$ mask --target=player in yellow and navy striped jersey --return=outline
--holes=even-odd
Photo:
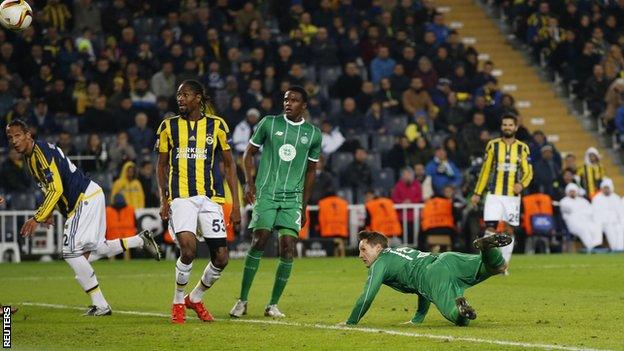
[[[18,153],[22,154],[31,174],[45,195],[34,216],[24,223],[21,229],[22,236],[31,236],[40,224],[51,225],[53,221],[52,213],[56,207],[66,219],[62,241],[62,256],[72,268],[80,285],[91,296],[92,304],[85,314],[91,316],[111,315],[111,310],[101,291],[96,277],[90,262],[103,257],[116,255],[127,249],[142,247],[147,250],[158,260],[160,256],[158,247],[148,231],[131,237],[113,240],[105,240],[106,227],[104,194],[99,186],[84,175],[63,153],[56,145],[33,139],[27,125],[22,120],[13,120],[7,125],[6,132],[9,143]]]
[[[157,148],[159,153],[157,174],[161,203],[161,218],[169,221],[169,227],[180,247],[180,256],[176,264],[176,282],[172,310],[172,323],[184,323],[186,308],[193,309],[201,320],[210,322],[213,318],[202,303],[203,294],[220,276],[228,261],[228,253],[226,243],[226,231],[221,204],[225,202],[223,178],[219,168],[219,160],[223,160],[226,180],[232,192],[233,203],[230,219],[235,226],[240,222],[240,215],[236,169],[228,141],[229,128],[223,119],[210,113],[208,99],[201,84],[194,80],[186,80],[180,84],[177,93],[177,99],[180,115],[163,121],[158,130]],[[209,247],[211,260],[205,269],[202,277],[190,294],[185,295],[185,287],[188,282],[196,252],[196,236],[202,236]]]
[[[479,177],[472,198],[473,205],[477,205],[486,189],[487,193],[484,206],[484,220],[486,224],[486,230],[485,235],[495,234],[495,229],[499,221],[504,221],[506,225],[506,230],[511,236],[514,232],[510,226],[518,226],[520,213],[520,193],[531,183],[533,172],[530,162],[530,152],[528,146],[514,137],[518,127],[517,117],[511,114],[507,114],[502,117],[501,127],[502,137],[489,141],[486,147],[486,153]],[[501,249],[506,262],[509,262],[513,248],[513,243]]]

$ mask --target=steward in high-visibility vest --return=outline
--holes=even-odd
[[[366,198],[365,207],[367,212],[366,225],[367,230],[379,232],[389,237],[402,235],[402,227],[400,222],[392,200],[388,198],[375,196],[374,192],[368,191],[366,194]]]

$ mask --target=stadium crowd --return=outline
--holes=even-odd
[[[466,199],[473,190],[487,141],[499,135],[501,115],[508,113],[519,115],[520,127],[516,137],[530,146],[535,177],[527,193],[543,193],[558,201],[566,195],[566,186],[572,182],[587,189],[588,196],[597,191],[604,174],[588,180],[587,169],[601,169],[597,150],[588,150],[588,155],[561,155],[540,130],[530,132],[523,125],[512,95],[502,92],[495,74],[495,62],[479,60],[476,48],[463,44],[459,31],[450,28],[432,0],[381,1],[377,0],[265,1],[220,0],[146,1],[49,0],[33,4],[34,24],[21,34],[0,30],[0,128],[17,117],[28,121],[37,137],[57,143],[76,164],[104,188],[110,201],[120,192],[135,207],[158,207],[154,173],[156,128],[163,119],[176,114],[175,89],[184,79],[199,79],[208,90],[217,114],[225,118],[232,131],[232,142],[239,163],[254,127],[264,115],[280,113],[284,92],[292,85],[304,86],[309,95],[309,119],[323,130],[322,159],[312,200],[314,204],[333,191],[351,203],[363,203],[368,189],[401,203],[421,203],[436,195],[452,198],[462,217],[470,217]],[[619,108],[624,62],[621,51],[624,35],[618,35],[622,6],[552,1],[516,1],[502,3],[519,33],[567,79],[587,98],[591,111],[616,127],[624,123],[624,109]],[[6,209],[34,209],[36,198],[30,195],[33,186],[18,155],[9,149],[3,132],[0,136],[2,193],[6,195]],[[557,230],[565,226],[556,211]]]

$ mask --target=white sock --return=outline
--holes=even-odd
[[[173,302],[175,304],[180,304],[184,303],[185,288],[188,283],[190,276],[192,268],[192,261],[189,265],[185,264],[178,258],[176,265],[175,271],[176,275],[176,285]]]
[[[509,264],[512,254],[514,245],[515,243],[515,239],[513,235],[512,237],[512,241],[509,245],[501,247],[501,249],[500,247],[501,253],[506,263]]]
[[[138,248],[143,246],[143,239],[136,235],[131,237],[119,239],[109,240],[103,242],[97,246],[96,250],[91,252],[89,258],[89,262],[95,261],[103,257],[110,257],[115,256],[119,254],[132,248]]]
[[[83,255],[78,257],[64,259],[74,271],[76,275],[75,278],[84,290],[91,296],[92,304],[98,307],[106,307],[108,304],[101,291],[94,271],[87,259]]]
[[[202,276],[197,284],[190,294],[190,300],[193,302],[197,302],[201,301],[206,290],[210,288],[214,283],[214,282],[220,278],[222,270],[215,267],[210,261],[205,269]]]

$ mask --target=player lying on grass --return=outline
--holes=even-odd
[[[414,325],[423,321],[431,303],[435,305],[445,318],[459,326],[467,326],[470,320],[476,318],[476,313],[463,296],[464,290],[485,280],[491,276],[504,272],[507,266],[498,247],[509,245],[512,239],[508,234],[496,234],[475,240],[473,245],[481,251],[480,255],[449,252],[438,254],[423,252],[408,247],[388,248],[388,238],[377,232],[363,231],[358,234],[360,257],[369,269],[368,277],[362,294],[358,299],[346,324],[355,325],[360,321],[369,308],[382,284],[387,285],[400,292],[418,294],[418,309],[410,322]]]
[[[20,231],[21,235],[27,237],[32,235],[40,224],[53,225],[52,211],[56,208],[66,217],[62,242],[62,257],[74,271],[76,279],[86,293],[90,295],[92,304],[84,315],[91,316],[111,315],[111,309],[101,290],[94,270],[90,263],[101,258],[114,256],[132,248],[142,248],[156,259],[160,260],[159,248],[148,230],[134,236],[112,240],[106,240],[105,198],[101,187],[84,175],[56,145],[33,139],[30,130],[25,122],[16,119],[7,124],[6,133],[10,146],[24,156],[24,160],[29,172],[45,195],[44,199],[33,216],[24,223]]]

